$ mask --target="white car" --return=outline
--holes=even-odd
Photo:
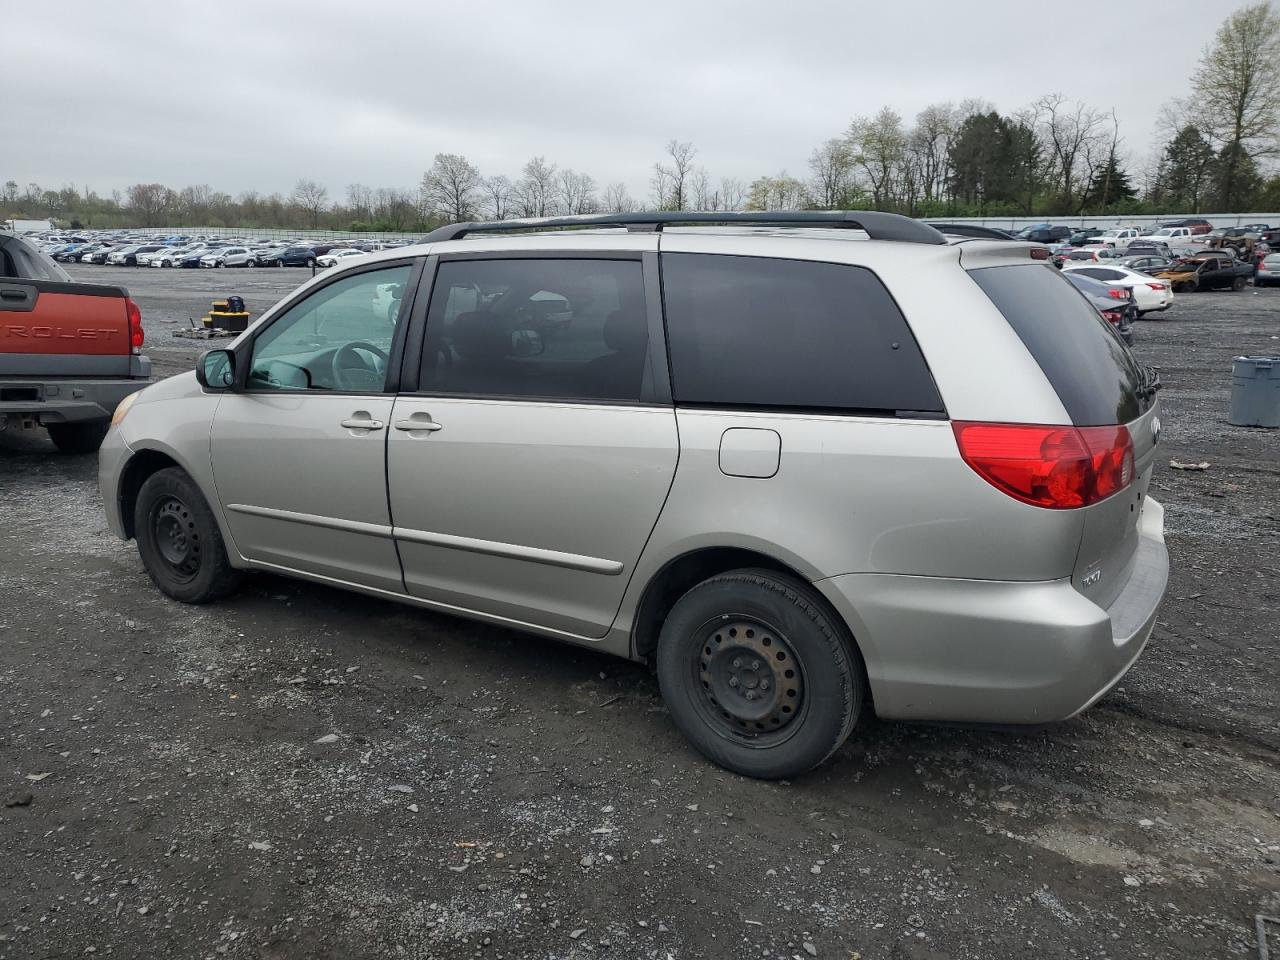
[[[1116,264],[1091,264],[1086,263],[1078,266],[1070,264],[1064,266],[1064,272],[1079,273],[1100,281],[1108,285],[1132,289],[1140,317],[1147,313],[1168,310],[1173,301],[1173,292],[1169,283]]]
[[[227,256],[234,254],[248,254],[248,248],[239,246],[228,246],[215,249],[200,259],[200,266],[203,268],[214,268],[223,266],[223,262]]]
[[[1164,227],[1145,235],[1140,239],[1152,240],[1169,244],[1190,242],[1193,236],[1191,228],[1185,227]]]
[[[176,266],[182,258],[206,248],[203,243],[195,243],[188,246],[167,249],[152,255],[149,263],[149,267],[160,268],[168,268]]]
[[[1106,245],[1120,251],[1126,250],[1131,241],[1139,238],[1141,231],[1136,228],[1118,228],[1110,229],[1098,238],[1096,242]]]
[[[365,255],[366,251],[350,248],[341,248],[332,250],[316,259],[317,266],[326,268],[333,266],[340,260],[348,257]]]
[[[166,255],[171,255],[176,252],[180,248],[172,247],[166,247],[154,251],[138,254],[136,259],[138,267],[149,267],[156,259],[162,259]]]

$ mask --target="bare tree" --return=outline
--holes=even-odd
[[[1047,151],[1047,161],[1052,182],[1058,190],[1063,209],[1075,209],[1078,199],[1077,188],[1087,184],[1087,178],[1081,177],[1081,168],[1087,155],[1096,154],[1099,144],[1106,140],[1105,116],[1080,101],[1068,101],[1060,92],[1038,98],[1030,107],[1038,125],[1038,131]]]
[[[747,189],[741,181],[733,178],[723,178],[719,189],[720,199],[720,209],[727,211],[737,211],[743,209],[747,195]]]
[[[151,183],[149,184],[133,184],[126,189],[128,207],[144,226],[158,226],[167,208],[172,192],[162,184]]]
[[[688,190],[696,150],[690,142],[682,143],[672,138],[666,146],[667,161],[655,163],[653,176],[651,181],[658,209],[678,211],[686,209],[689,201]]]
[[[608,185],[603,192],[601,204],[605,212],[614,213],[631,212],[635,207],[634,202],[630,196],[624,183],[620,182],[613,182]]]
[[[1276,154],[1280,144],[1280,11],[1264,0],[1232,12],[1218,29],[1212,44],[1205,49],[1192,80],[1193,95],[1190,108],[1196,126],[1221,147],[1220,202],[1228,210],[1241,201],[1243,167],[1261,157]]]
[[[301,179],[296,183],[292,196],[294,203],[309,215],[310,226],[314,229],[318,224],[320,214],[326,209],[327,205],[328,192],[326,187],[313,180]]]
[[[587,174],[577,172],[569,168],[563,168],[558,173],[555,180],[556,196],[561,210],[568,215],[588,214],[594,211],[596,204],[594,194],[596,186],[593,178]]]
[[[811,190],[814,202],[822,209],[836,209],[844,206],[852,185],[854,173],[854,155],[847,140],[835,138],[828,140],[814,150],[809,159],[809,167],[813,174]]]
[[[917,116],[915,126],[908,137],[908,149],[918,170],[918,176],[923,198],[926,203],[942,198],[948,176],[948,148],[957,127],[957,109],[950,103],[928,105]]]
[[[548,164],[543,156],[535,156],[526,163],[522,171],[522,177],[515,186],[513,197],[517,209],[521,217],[544,217],[552,213],[555,200],[555,174],[557,169],[555,164]]]
[[[476,219],[476,192],[481,182],[480,172],[466,158],[458,154],[442,153],[437,154],[430,169],[423,175],[421,187],[425,207],[433,213],[437,213],[450,222],[457,223]]]
[[[374,197],[372,189],[362,184],[354,183],[347,186],[347,206],[352,215],[361,219],[368,218],[372,212]]]
[[[509,178],[503,175],[497,175],[484,179],[480,186],[489,217],[494,220],[506,220],[510,215],[510,207],[512,199],[513,186]]]
[[[374,219],[396,231],[406,229],[414,220],[419,218],[419,211],[414,196],[410,191],[396,188],[380,188],[375,191],[373,209]]]
[[[705,168],[698,167],[693,172],[690,178],[690,184],[689,191],[693,210],[703,211],[717,210],[719,199],[711,189],[709,175]]]

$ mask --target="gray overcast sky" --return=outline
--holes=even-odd
[[[101,193],[142,181],[288,194],[298,177],[317,178],[339,199],[349,184],[414,187],[436,152],[462,152],[486,174],[514,173],[534,153],[594,175],[600,185],[622,179],[638,199],[648,196],[649,171],[668,138],[692,141],[711,176],[749,179],[784,169],[804,177],[811,148],[844,129],[851,117],[891,105],[908,120],[927,103],[978,96],[1012,111],[1042,93],[1060,91],[1118,111],[1126,147],[1137,162],[1147,158],[1160,103],[1182,92],[1202,48],[1236,2],[1172,0],[1157,10],[1120,3],[1048,4],[1031,0],[894,0],[890,3],[729,0],[645,0],[641,3],[471,0],[463,3],[203,0],[196,2],[7,2],[0,58],[6,133],[0,141],[0,180],[90,186]]]

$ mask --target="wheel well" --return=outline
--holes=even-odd
[[[181,466],[168,455],[156,451],[144,450],[136,454],[129,461],[125,468],[118,493],[121,518],[127,537],[131,538],[135,535],[134,524],[134,514],[137,498],[141,487],[150,476],[163,469]]]
[[[687,591],[707,578],[732,570],[746,568],[774,570],[805,582],[805,578],[785,564],[767,555],[750,550],[735,548],[709,548],[685,555],[670,562],[649,582],[639,605],[633,627],[635,651],[638,656],[648,658],[656,651],[660,628],[670,610]]]

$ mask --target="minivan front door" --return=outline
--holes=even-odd
[[[614,619],[625,588],[670,489],[679,449],[671,403],[656,298],[646,298],[645,281],[656,284],[656,259],[642,265],[641,251],[653,238],[621,238],[638,249],[618,253],[529,259],[441,258],[432,287],[418,391],[396,397],[388,440],[388,483],[392,516],[408,592],[441,605],[586,637],[603,637]]]
[[[211,431],[211,456],[216,488],[237,549],[250,560],[305,573],[403,593],[399,561],[392,538],[385,479],[386,438],[394,401],[386,383],[404,292],[409,287],[413,265],[402,263],[349,274],[314,290],[257,333],[245,355],[249,363],[243,390],[226,394],[220,400]]]

